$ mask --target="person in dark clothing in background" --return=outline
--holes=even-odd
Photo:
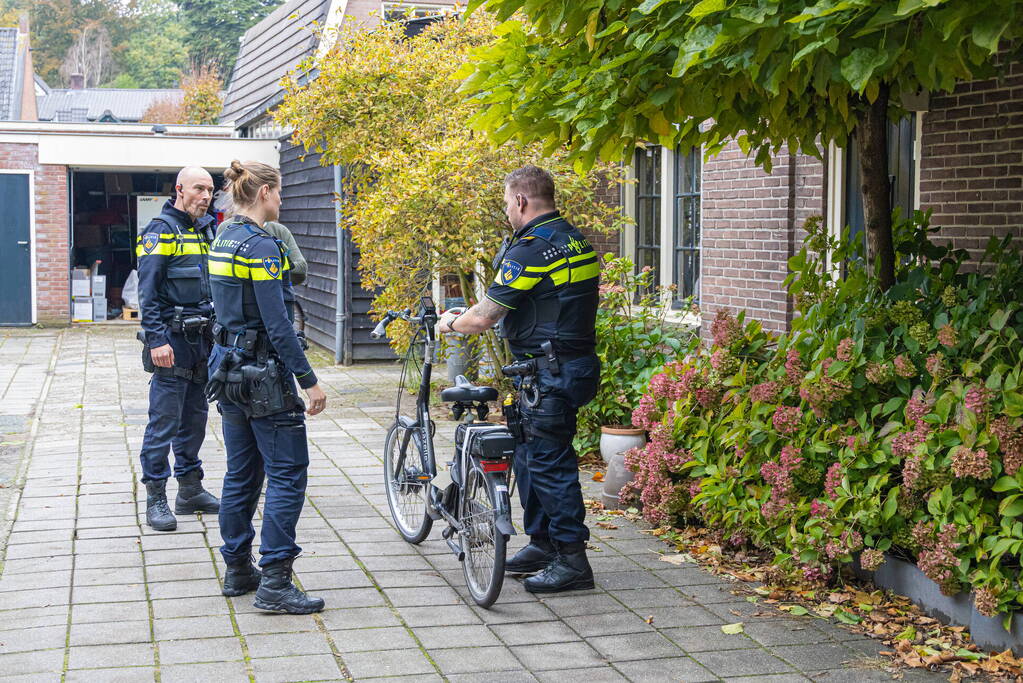
[[[215,345],[209,363],[211,378],[206,395],[219,401],[228,460],[219,520],[224,543],[220,550],[227,566],[222,592],[235,597],[256,589],[255,608],[302,615],[323,610],[324,600],[304,594],[292,581],[292,564],[302,549],[296,544],[296,527],[303,506],[309,460],[303,404],[294,387],[296,377],[309,400],[308,414],[315,415],[326,407],[326,399],[292,325],[288,302],[292,300],[289,259],[285,246],[263,229],[266,222],[279,217],[281,179],[278,171],[262,163],[233,161],[225,176],[229,181],[235,215],[220,226],[210,254],[211,283],[217,320],[214,330]],[[264,480],[268,481],[262,521],[259,570],[251,564],[251,546],[255,533],[252,523]]]
[[[208,407],[204,394],[212,309],[207,254],[212,237],[212,216],[206,215],[214,187],[210,174],[200,167],[185,167],[177,176],[175,201],[167,201],[158,217],[153,219],[138,238],[137,250],[144,369],[154,374],[150,381],[149,418],[140,455],[143,482],[147,490],[147,524],[158,531],[176,530],[177,522],[168,505],[165,486],[170,475],[169,452],[173,449],[175,459],[173,473],[179,482],[174,512],[178,515],[219,511],[219,500],[202,487],[203,472],[199,452],[205,436]]]
[[[307,262],[298,246],[293,234],[287,226],[275,221],[266,221],[262,228],[273,237],[281,241],[284,246],[291,267],[290,272],[291,285],[302,285],[306,279],[308,268]]]

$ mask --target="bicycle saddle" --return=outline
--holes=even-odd
[[[459,402],[463,403],[492,401],[498,399],[498,393],[497,389],[489,387],[478,387],[474,385],[463,375],[458,375],[455,380],[455,386],[445,389],[441,392],[441,400],[445,402]]]

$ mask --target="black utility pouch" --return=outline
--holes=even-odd
[[[156,367],[152,360],[150,350],[146,341],[146,332],[143,330],[139,330],[136,335],[137,340],[142,343],[142,350],[141,354],[143,367],[144,371],[151,374],[156,371]]]
[[[513,400],[505,403],[502,407],[502,411],[506,421],[506,425],[516,442],[521,443],[526,443],[526,435],[522,419],[522,415],[517,402]]]

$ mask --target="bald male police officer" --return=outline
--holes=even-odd
[[[213,217],[206,215],[214,187],[211,175],[202,168],[186,167],[177,176],[174,202],[168,200],[138,238],[137,251],[144,368],[153,374],[150,382],[149,418],[140,455],[144,483],[147,490],[147,524],[158,531],[175,530],[177,522],[168,505],[165,486],[170,475],[169,452],[173,449],[175,459],[173,473],[179,481],[174,513],[218,512],[219,500],[202,487],[203,470],[198,454],[204,439],[208,409],[204,388],[207,377],[206,365],[210,350],[208,338],[212,309],[207,255],[213,234]]]
[[[521,407],[527,434],[515,453],[515,468],[529,544],[505,563],[510,573],[537,573],[523,581],[527,591],[538,593],[594,588],[593,574],[584,551],[590,533],[584,522],[585,515],[576,454],[572,447],[578,409],[595,397],[601,368],[595,351],[595,321],[598,302],[599,265],[596,254],[581,232],[566,221],[556,210],[553,179],[547,171],[528,165],[507,175],[505,190],[506,213],[515,232],[485,299],[458,317],[446,312],[439,323],[440,332],[479,333],[499,322],[516,359],[538,358],[537,382],[541,398],[537,405]],[[551,341],[553,354],[542,348]]]

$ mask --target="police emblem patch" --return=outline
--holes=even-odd
[[[509,284],[518,278],[523,271],[524,267],[516,261],[510,260],[505,260],[501,266],[501,283],[506,285]]]
[[[144,250],[147,254],[151,253],[159,243],[159,235],[156,233],[146,233],[142,239],[142,245]]]
[[[276,278],[281,274],[281,259],[278,257],[264,257],[262,261],[265,269],[270,275]]]

